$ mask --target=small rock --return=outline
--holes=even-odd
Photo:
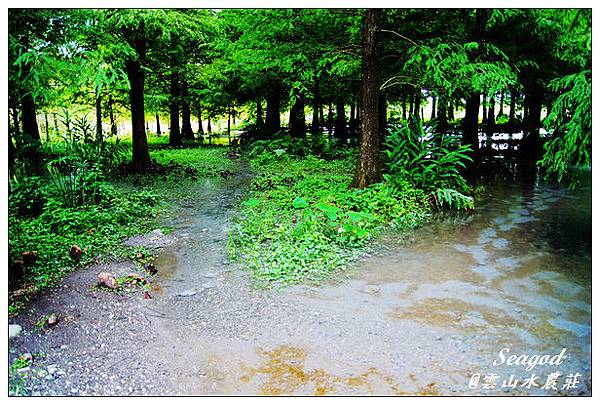
[[[47,369],[48,374],[52,375],[56,373],[58,371],[58,367],[55,365],[49,365],[48,364]]]
[[[22,327],[20,325],[14,324],[10,324],[9,327],[9,339],[15,338],[19,336],[20,335],[22,331]]]
[[[376,294],[380,292],[380,288],[378,286],[374,285],[367,285],[365,289],[365,293],[366,292],[370,294]]]
[[[209,231],[208,230],[207,228],[204,228],[200,231],[205,232]]]
[[[70,392],[73,394],[77,394],[79,392],[77,388],[73,387],[75,388],[71,388]]]
[[[197,294],[197,291],[191,290],[188,290],[181,292],[177,294],[177,296],[182,297],[186,297],[193,296]]]
[[[113,289],[117,287],[117,284],[115,276],[109,273],[106,272],[102,272],[98,274],[98,283],[107,287]]]
[[[56,313],[51,313],[48,317],[47,321],[47,325],[49,326],[53,326],[57,324],[58,322],[58,317]]]
[[[79,263],[80,260],[83,254],[83,252],[81,248],[77,245],[73,245],[70,250],[69,253],[71,258],[75,263]]]

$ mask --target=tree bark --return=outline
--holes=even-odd
[[[334,136],[337,138],[345,141],[348,136],[346,124],[345,110],[345,106],[343,101],[337,101],[336,104],[336,116],[334,132]]]
[[[36,115],[36,107],[35,102],[31,94],[26,94],[22,99],[22,110],[23,134],[30,137],[33,143],[41,143],[41,139]]]
[[[156,122],[156,131],[157,135],[161,135],[162,134],[160,125],[160,121],[159,114],[157,113],[155,114]]]
[[[192,128],[191,121],[191,109],[190,105],[189,96],[188,85],[186,81],[183,81],[182,86],[182,135],[184,139],[194,140],[194,132]]]
[[[384,94],[380,92],[378,97],[379,109],[379,127],[381,138],[382,143],[385,141],[387,124],[387,100]]]
[[[260,98],[256,100],[256,113],[257,117],[256,124],[258,130],[263,130],[263,129],[265,125],[263,115],[262,101]]]
[[[462,141],[463,145],[470,145],[473,150],[473,155],[477,157],[479,148],[478,129],[478,119],[480,99],[480,93],[472,93],[466,97],[465,116],[463,122],[463,136]]]
[[[109,117],[110,123],[111,133],[112,137],[117,135],[117,126],[115,120],[113,108],[114,104],[114,99],[113,101],[112,95],[109,95],[108,107],[109,111]]]
[[[319,82],[315,80],[315,85],[313,97],[312,113],[311,132],[315,134],[319,132],[320,127],[319,116],[319,110],[321,102],[320,97],[320,93]]]
[[[495,98],[492,94],[489,98],[489,103],[487,117],[487,122],[490,126],[495,124]]]
[[[306,135],[305,112],[305,102],[303,97],[299,96],[296,100],[291,109],[290,114],[290,133],[292,137],[299,138],[304,138]]]
[[[210,114],[207,120],[207,133],[210,134],[212,133],[211,121],[211,117]]]
[[[447,108],[447,100],[445,96],[440,96],[437,102],[437,128],[440,133],[445,133],[448,127]]]
[[[431,111],[430,120],[434,120],[436,117],[436,102],[437,100],[435,96],[432,96],[432,107]]]
[[[102,117],[102,98],[100,93],[96,94],[95,106],[96,114],[96,142],[101,143],[103,140]]]
[[[182,143],[182,139],[179,120],[179,102],[180,92],[178,72],[177,67],[173,67],[171,72],[170,95],[170,129],[169,142],[171,146],[180,146]]]
[[[265,133],[269,135],[273,135],[281,129],[280,108],[280,85],[275,85],[270,88],[267,98],[267,107],[265,125]]]
[[[517,93],[515,90],[511,90],[510,95],[511,101],[510,99],[509,114],[509,126],[511,126],[511,129],[515,124],[515,111],[516,103]]]
[[[127,74],[130,84],[130,97],[132,128],[132,170],[142,172],[147,170],[151,163],[144,124],[145,119],[144,102],[144,93],[145,73],[140,62],[145,61],[146,53],[145,27],[143,20],[131,37],[133,48],[136,50],[137,58],[127,60],[126,65]]]
[[[483,93],[482,98],[482,124],[488,123],[487,122],[487,100],[486,95],[487,94]]]
[[[201,105],[199,102],[197,105],[197,110],[198,128],[198,132],[196,132],[200,135],[204,135],[204,132],[202,120],[202,110]]]
[[[48,115],[47,111],[44,112],[45,126],[46,138],[46,142],[50,143],[50,137],[49,122]]]
[[[364,188],[381,180],[379,153],[380,149],[379,104],[379,58],[380,50],[378,39],[381,28],[381,9],[370,9],[366,11],[364,31],[364,47],[362,65],[362,101],[361,105],[362,115],[362,124],[360,152],[352,187]]]

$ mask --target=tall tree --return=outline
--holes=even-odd
[[[378,41],[381,28],[381,10],[375,9],[368,9],[365,14],[363,59],[362,66],[362,126],[360,148],[360,152],[352,187],[364,188],[381,180],[379,150],[380,152],[379,117],[379,59],[380,49]]]

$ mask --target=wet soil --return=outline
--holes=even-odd
[[[57,288],[35,299],[13,322],[24,326],[24,334],[11,342],[11,358],[26,352],[40,354],[27,378],[33,395],[471,395],[578,395],[591,393],[591,238],[588,234],[591,197],[543,186],[527,187],[508,185],[490,188],[475,215],[447,217],[408,234],[385,233],[345,275],[320,286],[298,286],[276,291],[254,289],[242,267],[227,260],[226,243],[237,200],[242,196],[251,175],[241,174],[227,180],[201,182],[188,201],[180,201],[181,208],[167,225],[174,229],[167,243],[157,248],[156,266],[159,272],[148,300],[138,293],[120,295],[89,289],[102,266],[122,266],[126,272],[131,263],[114,263],[74,272]],[[557,354],[564,346],[567,356],[559,366],[543,365],[528,371],[522,366],[493,365],[501,348],[508,348],[511,354]],[[51,311],[60,314],[60,324],[46,331],[36,330],[35,321]],[[541,389],[549,372],[561,373],[557,389]],[[580,373],[576,387],[563,387],[569,373]],[[50,376],[38,376],[50,364],[59,371]],[[538,386],[520,386],[535,372]],[[520,380],[515,388],[501,386],[511,376]],[[484,380],[491,373],[499,377]]]

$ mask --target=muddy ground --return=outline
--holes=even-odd
[[[543,239],[549,225],[557,232],[556,216],[569,211],[574,197],[563,191],[544,188],[526,192],[509,188],[493,194],[475,216],[431,224],[405,236],[388,232],[344,275],[319,286],[297,286],[277,291],[252,288],[247,272],[227,259],[226,240],[237,199],[241,197],[249,175],[239,175],[231,180],[200,183],[195,198],[180,202],[181,210],[167,224],[175,229],[167,238],[156,233],[129,241],[154,247],[158,272],[147,300],[139,289],[120,295],[93,288],[98,272],[107,271],[120,275],[135,271],[135,265],[128,261],[108,263],[73,272],[57,287],[36,298],[13,322],[24,327],[21,335],[10,342],[10,359],[27,352],[35,355],[31,368],[23,372],[30,394],[37,395],[403,395],[578,395],[591,393],[591,280],[591,257],[559,249]],[[520,366],[492,365],[504,346],[513,354],[557,354],[565,346],[567,355],[562,364],[538,366],[529,371]],[[58,325],[43,330],[35,326],[39,319],[51,313],[59,314]],[[556,385],[542,389],[550,372],[560,372]],[[577,373],[576,384],[568,385],[568,375]],[[519,381],[515,386],[505,386],[512,376]],[[533,372],[533,383],[526,383]]]

